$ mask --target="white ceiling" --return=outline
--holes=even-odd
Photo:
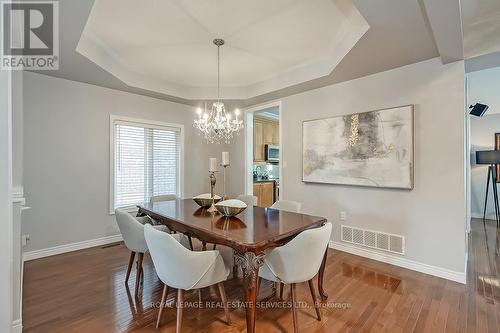
[[[264,109],[260,111],[254,113],[255,116],[257,116],[273,120],[279,121],[279,108],[277,107],[269,107],[271,108]]]
[[[245,99],[327,75],[331,72],[370,27],[350,0],[160,0],[139,2],[135,0],[96,0],[76,50],[129,85],[173,95],[188,99],[213,98],[217,81],[216,71],[217,47],[211,43],[214,38],[224,38],[226,43],[221,49],[221,76],[224,98]]]
[[[500,0],[461,0],[463,23],[464,47],[464,54],[466,59],[486,55],[500,51]]]
[[[249,85],[246,94],[254,97],[229,100],[228,87],[224,87],[222,93],[225,102],[236,107],[243,107],[260,103],[336,83],[350,80],[440,56],[444,63],[460,59],[461,47],[460,7],[458,0],[353,0],[355,8],[350,1],[334,2],[342,12],[349,13],[367,22],[369,28],[353,47],[348,42],[344,46],[344,52],[339,52],[343,59],[327,74],[313,79],[307,79],[308,70],[303,75],[299,70],[286,81],[286,74],[281,76],[282,80],[271,80],[264,84]],[[158,84],[164,85],[168,78],[155,81],[150,77],[141,75],[114,61],[112,50],[103,46],[97,38],[84,45],[82,36],[94,4],[94,0],[59,0],[60,46],[59,69],[54,71],[38,71],[42,74],[91,84],[191,105],[199,105],[199,99],[181,98],[187,92],[192,96],[197,96],[201,88],[173,84],[171,88],[182,88],[178,95],[175,89],[157,89]],[[207,42],[207,48],[212,50],[213,54],[207,61],[215,76],[216,65],[215,52],[211,35]],[[129,1],[106,0],[116,6],[108,17],[110,20]],[[132,20],[136,25],[149,24],[148,16],[142,16],[140,7]],[[166,0],[148,0],[135,3],[142,5],[161,6]],[[238,6],[231,15],[224,17],[221,24],[228,20],[238,21]],[[77,47],[88,49],[95,56],[91,59],[76,51]],[[213,0],[191,0],[190,4],[196,3],[200,7],[207,3],[213,4]],[[215,96],[215,89],[209,86],[204,94],[211,97]],[[172,38],[182,38],[184,31],[176,29]],[[222,65],[228,65],[225,53],[227,49],[222,49]],[[272,0],[265,3],[267,9],[281,0]],[[124,42],[137,43],[141,42],[126,37]],[[260,36],[264,42],[269,31]],[[115,29],[110,25],[106,25],[108,30]],[[296,7],[300,5],[304,1],[297,1]],[[217,12],[218,8],[208,6]],[[292,3],[285,8],[293,8]],[[124,29],[130,33],[129,29],[126,25]],[[222,85],[227,84],[223,77]],[[274,14],[268,9],[268,15]],[[221,0],[215,4],[225,3]],[[318,36],[308,36],[314,39]],[[222,36],[229,40],[228,36]]]

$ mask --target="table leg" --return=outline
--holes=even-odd
[[[327,258],[328,248],[327,248],[324,255],[320,268],[318,275],[318,288],[321,300],[324,301],[326,301],[328,297],[327,293],[324,291],[323,286],[324,275],[326,264]]]
[[[246,317],[247,327],[247,333],[255,333],[255,321],[256,305],[258,286],[258,275],[260,267],[263,265],[264,253],[256,254],[250,251],[243,254],[235,254],[236,263],[242,268],[245,292]]]

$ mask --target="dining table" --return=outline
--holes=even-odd
[[[227,246],[234,250],[235,262],[241,269],[243,277],[247,331],[251,333],[255,332],[256,306],[258,288],[259,270],[264,262],[265,252],[270,249],[284,245],[300,233],[305,230],[322,226],[327,220],[321,217],[269,208],[264,208],[255,206],[249,207],[236,216],[226,217],[218,213],[212,213],[201,207],[191,199],[175,199],[173,200],[142,204],[138,206],[138,216],[149,216],[156,221],[167,226],[170,230],[184,234],[190,237],[195,237],[205,244],[208,243]],[[327,256],[326,250],[318,274],[318,290],[321,300],[325,301],[328,297],[323,288],[323,282]]]

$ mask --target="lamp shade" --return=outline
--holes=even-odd
[[[500,151],[494,150],[490,150],[486,151],[476,151],[476,164],[500,164]]]

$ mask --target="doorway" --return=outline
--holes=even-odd
[[[282,113],[281,102],[279,101],[250,108],[245,110],[245,119],[246,123],[245,130],[245,193],[249,195],[253,195],[257,197],[258,206],[265,207],[269,207],[274,202],[283,197],[283,182],[282,171],[283,167],[282,132]]]
[[[497,92],[500,85],[500,67],[494,67],[466,74],[466,149],[467,203],[467,232],[472,229],[471,223],[482,223],[483,217],[487,223],[496,224],[496,215],[495,198],[493,188],[497,188],[500,183],[500,176],[488,178],[490,174],[490,166],[482,160],[476,158],[476,152],[498,150],[500,149],[500,99]],[[476,106],[483,111],[470,116],[471,110],[470,106]],[[497,163],[494,172],[499,175],[500,167]],[[483,105],[489,106],[485,109],[480,107]]]

